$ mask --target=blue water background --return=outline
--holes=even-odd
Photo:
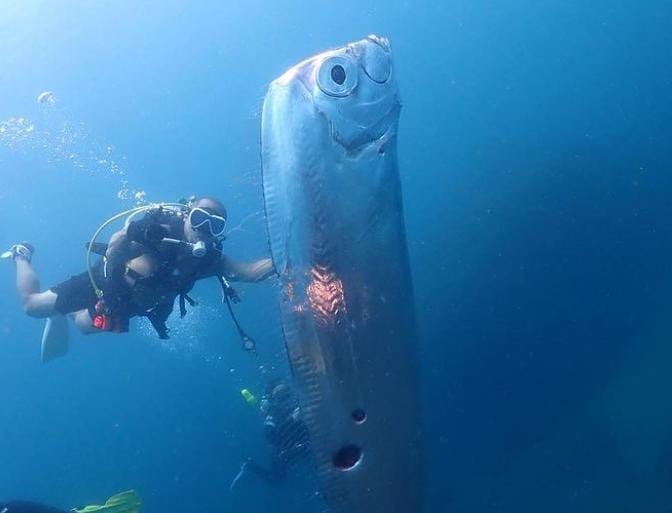
[[[213,194],[227,202],[232,227],[252,216],[227,242],[228,253],[244,260],[266,255],[259,168],[259,112],[267,82],[303,58],[374,32],[391,38],[404,103],[400,132],[400,161],[421,344],[423,386],[417,391],[426,413],[424,433],[428,451],[428,511],[497,512],[667,511],[672,505],[671,310],[672,128],[672,6],[667,2],[602,1],[316,2],[82,2],[15,0],[0,5],[0,122],[15,135],[0,135],[0,245],[27,238],[39,248],[34,262],[46,287],[84,269],[83,243],[104,219],[135,202],[117,197],[120,190],[145,191],[147,201],[174,200],[185,194]],[[44,366],[38,361],[41,322],[24,318],[14,292],[11,265],[0,271],[0,332],[0,497],[39,500],[65,508],[97,501],[124,488],[137,488],[147,511],[315,511],[319,504],[296,475],[285,488],[275,490],[248,478],[230,493],[229,482],[246,456],[266,456],[259,416],[239,398],[241,386],[259,392],[268,378],[287,373],[273,299],[274,283],[242,287],[241,318],[261,343],[256,358],[241,352],[234,328],[220,306],[216,283],[201,283],[194,291],[201,304],[182,322],[172,319],[175,336],[167,346],[159,343],[147,325],[136,322],[134,334],[122,337],[74,337],[68,358]],[[54,91],[56,104],[43,106],[35,100],[42,91]]]

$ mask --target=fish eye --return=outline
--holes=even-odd
[[[340,65],[336,64],[331,70],[331,79],[339,85],[341,85],[344,83],[346,78],[346,74],[344,68]]]
[[[329,96],[342,97],[348,96],[357,86],[358,78],[358,74],[357,65],[350,59],[344,56],[334,55],[323,60],[317,72],[317,84],[322,91]]]

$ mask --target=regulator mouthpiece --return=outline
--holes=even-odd
[[[192,255],[197,258],[201,258],[205,256],[207,252],[207,247],[204,241],[199,241],[193,244],[192,245]]]

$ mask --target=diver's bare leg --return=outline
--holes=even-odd
[[[39,293],[40,284],[37,274],[29,261],[23,258],[15,258],[16,272],[16,287],[23,301],[24,299],[33,294]]]
[[[52,291],[40,292],[40,284],[37,274],[28,260],[21,258],[16,258],[15,262],[16,266],[16,286],[22,302],[23,308],[26,314],[32,317],[43,318],[52,316],[57,314],[55,307],[57,295]]]
[[[93,321],[87,308],[82,310],[78,311],[71,314],[76,326],[82,334],[87,335],[101,333],[103,332],[93,326]]]

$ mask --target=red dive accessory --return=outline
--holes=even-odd
[[[120,316],[111,314],[106,304],[104,299],[99,299],[96,303],[94,308],[95,312],[92,321],[94,327],[102,331],[106,331],[120,333],[128,331],[128,319]]]

